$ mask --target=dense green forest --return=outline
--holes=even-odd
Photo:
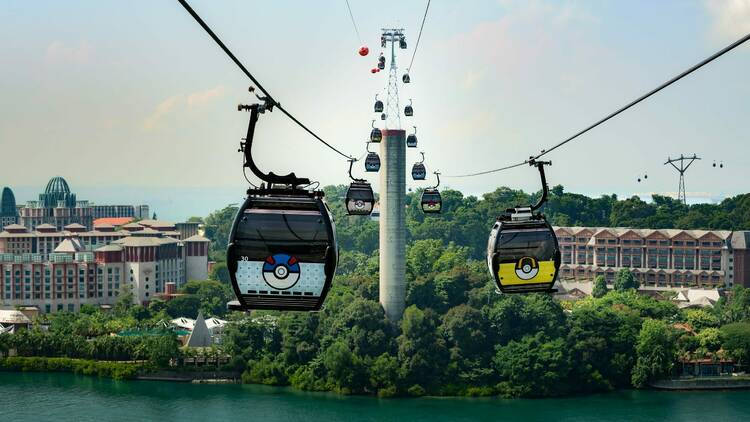
[[[155,369],[189,352],[178,348],[175,332],[163,329],[163,322],[178,316],[195,317],[199,312],[230,319],[219,352],[231,355],[230,369],[241,371],[244,382],[291,386],[301,389],[384,396],[453,395],[499,395],[505,397],[544,397],[646,386],[649,381],[672,375],[680,358],[731,358],[744,367],[750,357],[750,289],[737,288],[710,309],[680,310],[671,302],[637,294],[637,284],[626,270],[618,274],[613,292],[599,279],[593,297],[575,302],[560,302],[545,294],[498,295],[483,262],[487,233],[498,211],[533,200],[534,195],[502,187],[480,199],[452,190],[443,190],[443,215],[427,217],[417,209],[418,192],[408,195],[407,306],[402,322],[390,324],[378,302],[378,225],[366,217],[346,216],[342,205],[345,186],[325,188],[335,218],[341,250],[337,274],[323,311],[315,313],[228,313],[224,305],[232,296],[226,264],[218,261],[210,277],[216,281],[191,281],[180,289],[185,295],[167,302],[153,300],[148,307],[131,304],[126,293],[110,313],[87,307],[79,314],[60,313],[46,316],[49,329],[43,332],[38,325],[14,335],[0,336],[0,354],[13,347],[20,355],[101,360],[138,360]],[[636,198],[618,200],[614,195],[593,199],[563,192],[562,187],[554,187],[545,212],[554,224],[739,229],[750,227],[750,195],[735,196],[716,205],[684,206],[670,198],[656,197],[651,204]],[[222,261],[235,208],[227,207],[204,218],[213,258]],[[145,330],[148,336],[109,336],[122,331]]]

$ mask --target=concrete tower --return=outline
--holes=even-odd
[[[381,164],[380,173],[379,262],[380,266],[379,295],[379,300],[389,320],[395,322],[401,319],[405,305],[405,255],[406,251],[405,238],[405,159],[406,155],[405,138],[405,131],[398,129],[385,129],[380,147]]]

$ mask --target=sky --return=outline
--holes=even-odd
[[[13,187],[19,203],[36,197],[51,176],[62,175],[80,198],[99,203],[149,203],[161,216],[179,219],[241,201],[246,187],[237,146],[246,131],[248,114],[235,111],[237,103],[250,103],[249,82],[176,1],[1,1],[0,8],[0,185]],[[411,72],[412,84],[399,87],[402,104],[413,98],[414,117],[401,119],[404,130],[418,126],[419,149],[407,152],[409,166],[424,150],[429,171],[439,170],[445,175],[477,172],[517,162],[562,140],[742,36],[750,32],[750,0],[590,1],[433,0]],[[403,26],[410,49],[398,53],[399,75],[409,63],[426,2],[413,0],[349,1],[363,40],[357,39],[344,1],[190,1],[194,8],[285,108],[346,154],[362,156],[370,129],[374,94],[385,92],[388,72],[370,73],[379,52],[380,27]],[[595,196],[611,193],[647,197],[652,193],[675,194],[678,174],[664,163],[668,156],[699,154],[702,158],[685,176],[690,201],[713,201],[747,191],[750,162],[748,135],[750,46],[749,42],[633,109],[547,156],[554,163],[547,173],[551,185],[562,184],[566,190]],[[262,116],[256,135],[256,156],[261,167],[281,174],[291,171],[324,184],[346,183],[347,161],[322,146],[277,111]],[[539,179],[533,168],[522,168],[474,178],[442,178],[443,185],[477,196],[503,186],[538,191]],[[370,55],[363,58],[356,53],[362,42],[370,47]],[[407,183],[411,188],[429,186],[429,181]],[[724,163],[723,170],[711,166],[714,161]],[[635,182],[642,174],[648,174],[647,182]],[[354,176],[366,176],[361,166]],[[370,177],[377,192],[378,177]]]

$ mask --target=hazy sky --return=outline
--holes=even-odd
[[[0,10],[0,185],[40,190],[52,175],[63,175],[76,191],[99,192],[96,202],[114,201],[102,186],[128,187],[128,202],[137,202],[137,192],[160,192],[163,201],[188,191],[199,208],[224,205],[200,202],[236,187],[238,200],[244,187],[238,143],[246,129],[248,114],[236,112],[236,103],[249,102],[248,81],[175,1],[1,1]],[[518,161],[565,138],[750,31],[750,0],[706,1],[433,1],[411,76],[413,83],[403,88],[401,99],[413,98],[415,114],[404,126],[418,125],[420,149],[427,153],[427,169],[452,174],[483,170]],[[379,27],[396,24],[405,27],[410,49],[398,56],[401,68],[406,66],[414,45],[425,1],[350,1],[361,33],[372,52],[366,59],[355,54],[359,45],[343,1],[191,1],[193,6],[284,106],[332,143],[351,154],[361,155],[371,126],[373,94],[384,91],[388,73],[370,74],[379,52]],[[748,135],[750,45],[745,45],[569,146],[551,154],[550,182],[585,194],[616,193],[623,195],[676,191],[677,174],[662,164],[669,155],[696,153],[704,158],[687,176],[688,192],[707,198],[747,192],[750,161]],[[263,167],[280,173],[292,170],[325,184],[346,182],[346,162],[320,145],[276,111],[262,118],[257,133],[257,154]],[[467,179],[444,179],[445,184],[477,195],[503,185],[538,190],[538,178],[531,169],[522,168],[498,174]],[[648,171],[648,183],[636,184],[635,177]],[[712,161],[724,160],[724,170],[711,168]],[[407,159],[410,164],[419,155],[411,149]],[[21,202],[34,195],[18,195]]]

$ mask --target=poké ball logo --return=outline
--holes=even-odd
[[[354,208],[358,210],[362,210],[364,209],[366,205],[365,201],[361,200],[355,200],[354,203]]]
[[[516,265],[515,272],[518,278],[525,280],[529,280],[533,278],[538,274],[539,270],[539,266],[537,260],[531,257],[524,257],[519,259]]]
[[[263,277],[265,282],[271,287],[278,290],[285,290],[294,286],[300,278],[300,266],[296,257],[284,254],[277,254],[272,256],[267,257],[263,265]]]

